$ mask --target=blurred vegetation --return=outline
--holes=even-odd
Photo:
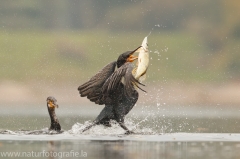
[[[206,81],[211,82],[215,81],[236,80],[240,79],[240,2],[232,0],[227,1],[221,0],[204,0],[200,1],[192,0],[171,0],[167,1],[159,0],[148,0],[143,1],[135,0],[110,1],[106,0],[98,1],[94,0],[82,1],[74,0],[70,1],[62,0],[44,0],[38,1],[26,0],[10,1],[1,1],[0,10],[0,78],[23,81],[46,80],[54,82],[59,81],[71,81],[76,82],[80,79],[86,79],[95,73],[109,62],[116,59],[119,54],[125,51],[134,49],[140,45],[144,36],[148,35],[149,31],[153,31],[149,37],[149,43],[151,51],[151,64],[148,76],[154,81],[166,81],[166,79],[192,81]]]

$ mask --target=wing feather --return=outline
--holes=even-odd
[[[96,103],[97,104],[103,104],[98,100],[101,94],[101,90],[104,83],[111,75],[114,71],[116,66],[116,61],[112,62],[107,65],[95,75],[88,81],[77,88],[79,92],[81,97],[83,97],[87,96],[87,98],[91,101]]]
[[[138,85],[139,84],[144,85],[139,82],[139,81],[135,79],[132,73],[134,67],[132,63],[125,63],[124,65],[119,68],[107,79],[102,88],[101,93],[102,91],[101,101],[105,103],[106,104],[112,104],[116,98],[122,94],[120,93],[124,93],[125,97],[129,99],[135,98],[137,92],[134,86],[136,85],[136,86],[142,90]],[[124,87],[123,92],[118,92],[121,90],[118,90],[120,84],[124,84],[121,82],[122,80],[123,77],[125,82],[124,85]]]

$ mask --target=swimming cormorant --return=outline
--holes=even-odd
[[[106,126],[110,126],[110,120],[112,119],[117,121],[124,130],[126,130],[126,134],[133,133],[124,125],[124,118],[129,112],[133,107],[137,101],[139,95],[135,88],[137,87],[141,89],[138,84],[143,85],[139,81],[134,78],[133,74],[134,66],[132,62],[138,58],[132,55],[142,47],[141,46],[136,49],[132,51],[128,51],[122,54],[118,57],[117,61],[112,62],[107,65],[87,82],[78,87],[78,90],[82,98],[83,97],[87,97],[91,101],[96,103],[100,105],[104,104],[106,105],[91,125],[87,126],[83,131],[83,132],[87,130],[93,126],[97,124],[102,124]]]
[[[53,130],[59,132],[61,131],[61,127],[58,119],[55,112],[55,108],[58,108],[58,104],[56,103],[57,101],[54,97],[50,96],[47,99],[47,106],[50,117],[51,123],[49,130],[49,131]]]

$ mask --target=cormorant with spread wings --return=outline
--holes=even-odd
[[[83,132],[87,130],[93,126],[97,124],[102,124],[106,126],[110,126],[110,120],[116,120],[120,125],[126,132],[127,134],[132,133],[124,124],[124,118],[129,112],[133,107],[137,101],[139,95],[136,89],[137,87],[143,91],[138,85],[144,85],[139,82],[134,76],[134,72],[136,69],[132,62],[138,58],[132,55],[143,47],[141,46],[136,49],[132,51],[128,51],[120,55],[117,60],[107,65],[87,82],[78,87],[78,90],[82,98],[83,97],[87,97],[91,101],[97,104],[101,105],[105,104],[106,105],[91,125],[87,126],[83,131]]]

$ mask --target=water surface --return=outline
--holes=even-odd
[[[240,142],[239,111],[237,107],[219,107],[219,108],[172,106],[173,107],[140,106],[136,107],[126,118],[126,125],[137,134],[131,135],[124,135],[124,130],[121,129],[118,124],[113,121],[111,127],[97,126],[82,134],[81,129],[94,119],[98,114],[102,107],[89,106],[83,107],[74,106],[62,107],[56,111],[63,129],[66,130],[61,134],[49,135],[45,134],[35,135],[24,135],[25,130],[35,130],[46,129],[50,126],[50,122],[46,107],[40,106],[21,106],[21,109],[15,106],[7,106],[0,113],[0,130],[5,133],[0,134],[0,147],[1,153],[11,152],[20,153],[18,158],[26,158],[23,152],[36,156],[30,156],[30,158],[88,158],[92,159],[99,158],[130,158],[151,158],[155,159],[158,158],[168,159],[172,158],[211,159],[235,159],[240,157]],[[16,158],[12,157],[1,156],[0,158]],[[52,156],[45,156],[51,152]],[[72,155],[78,153],[78,157]]]

